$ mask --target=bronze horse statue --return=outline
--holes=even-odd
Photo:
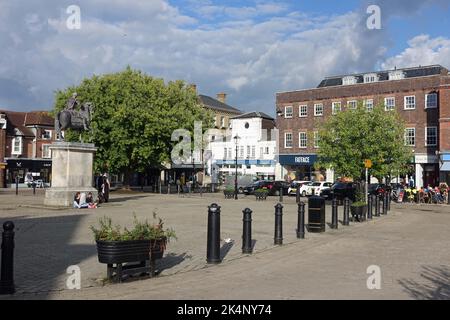
[[[55,129],[58,140],[63,140],[62,136],[61,134],[62,130],[70,129],[80,131],[88,131],[91,129],[90,124],[92,116],[93,110],[93,106],[91,102],[87,102],[82,104],[79,111],[75,110],[68,110],[66,109],[58,113],[55,119]]]

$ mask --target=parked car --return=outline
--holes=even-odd
[[[346,198],[348,198],[352,201],[355,201],[356,197],[355,198],[356,192],[356,186],[351,182],[336,182],[331,188],[330,192],[331,194],[331,198],[336,197],[337,200],[342,201]]]
[[[246,195],[252,195],[254,194],[256,190],[266,188],[269,190],[272,188],[274,182],[272,181],[255,181],[257,182],[252,183],[243,188],[243,193]]]
[[[313,186],[314,182],[304,183],[300,188],[300,195],[304,197],[308,196],[306,195],[311,195],[311,189],[309,189]]]
[[[290,185],[288,182],[284,181],[274,181],[268,189],[269,189],[269,195],[280,195],[281,191],[283,195],[288,195],[288,190],[289,192]]]
[[[368,194],[371,195],[377,195],[382,194],[386,189],[387,191],[387,186],[384,184],[369,184],[368,189]]]
[[[290,186],[288,192],[289,195],[295,196],[298,188],[300,188],[305,184],[310,183],[310,181],[293,181]]]
[[[311,193],[312,195],[321,196],[323,191],[329,189],[331,189],[331,187],[333,184],[334,183],[326,182],[316,182],[318,183],[314,183],[311,189]]]

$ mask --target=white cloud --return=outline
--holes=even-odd
[[[399,54],[386,60],[382,65],[383,68],[392,69],[395,67],[401,68],[422,65],[427,65],[440,64],[448,68],[450,67],[450,39],[442,37],[432,38],[428,35],[420,35],[415,37],[408,42],[409,47]]]

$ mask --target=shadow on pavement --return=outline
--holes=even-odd
[[[234,246],[234,242],[229,242],[231,243],[226,243],[221,247],[220,252],[220,259],[223,260],[232,248]]]
[[[68,216],[27,218],[0,219],[0,225],[9,220],[14,221],[15,227],[14,274],[14,280],[16,288],[16,294],[42,292],[44,293],[43,298],[47,296],[45,293],[53,290],[59,290],[65,287],[65,280],[69,275],[65,276],[67,268],[70,266],[79,264],[83,261],[97,254],[95,245],[84,245],[70,244],[71,240],[81,221],[88,216],[85,215],[72,215]]]
[[[139,200],[139,199],[147,197],[148,196],[142,195],[138,195],[134,196],[130,196],[120,197],[110,198],[108,202],[109,203],[117,203],[124,202],[132,200]]]
[[[450,268],[445,266],[437,267],[425,266],[420,276],[426,281],[420,283],[414,280],[405,279],[397,281],[404,289],[413,299],[422,300],[450,300]]]
[[[160,274],[161,273],[165,270],[170,269],[183,262],[184,260],[193,258],[191,257],[193,256],[188,255],[185,253],[178,255],[171,253],[172,254],[167,254],[163,259],[159,260],[156,261],[156,274]]]

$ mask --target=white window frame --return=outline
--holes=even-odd
[[[357,78],[353,76],[347,76],[342,79],[343,83],[343,85],[352,85],[357,84]]]
[[[409,128],[405,128],[405,132],[404,139],[405,146],[409,146],[414,147],[416,146],[416,128],[411,127]],[[407,139],[408,139],[411,137],[407,134],[411,131],[415,132],[414,133],[414,144],[409,144]]]
[[[429,147],[433,146],[437,146],[438,142],[438,128],[437,126],[434,126],[430,127],[425,127],[425,146],[429,146]],[[434,129],[435,131],[435,135],[436,143],[432,144],[428,144],[428,129]]]
[[[426,94],[425,99],[425,109],[434,109],[438,107],[438,94],[436,93],[432,93],[430,94]],[[436,104],[433,106],[428,106],[429,96],[435,96],[435,98]]]
[[[314,104],[314,116],[316,117],[320,117],[324,115],[324,107],[322,103],[317,103],[319,104]],[[321,109],[321,111],[322,112],[318,113],[318,109],[319,105]]]
[[[355,110],[357,109],[358,101],[356,100],[351,100],[347,102],[347,108],[351,110]],[[353,104],[354,106],[354,107],[352,106]]]
[[[342,103],[340,102],[333,102],[332,105],[332,113],[333,115],[337,115],[337,113],[342,111]],[[338,110],[337,111],[337,106],[339,106]]]
[[[286,132],[284,136],[286,137],[284,137],[285,147],[287,149],[292,149],[293,147],[293,133],[291,132]],[[290,141],[290,146],[288,146],[288,141],[287,137],[289,134],[291,138]]]
[[[365,99],[364,102],[364,107],[365,107],[367,111],[373,111],[374,105],[374,99]],[[371,107],[369,108],[368,106],[370,100],[370,103]]]
[[[256,157],[256,146],[252,146],[251,151],[251,159],[255,159]]]
[[[43,136],[42,134],[42,139],[45,140],[51,140],[52,138],[52,131],[47,129],[42,130],[44,131]],[[46,137],[46,135],[48,132],[48,137]]]
[[[293,118],[294,114],[294,110],[293,106],[285,106],[285,117],[286,119],[290,119]],[[288,114],[288,109],[290,109],[290,111]]]
[[[395,97],[386,97],[384,100],[385,107],[385,111],[391,111],[395,110],[396,105],[396,101]],[[389,100],[393,100],[393,106],[388,106],[388,102]]]
[[[308,106],[306,105],[300,105],[299,108],[299,117],[302,118],[306,118],[308,115]]]
[[[319,142],[320,136],[319,138],[319,133],[318,131],[314,131],[314,148],[319,149]]]
[[[389,80],[400,80],[405,78],[405,73],[402,71],[395,70],[397,71],[393,71],[389,72]]]
[[[409,96],[405,96],[404,99],[404,110],[415,110],[416,108],[417,100],[416,102],[416,97],[415,95],[411,95]],[[414,105],[415,106],[411,107],[412,104],[408,103],[408,98],[414,98]]]
[[[364,75],[364,83],[371,83],[378,82],[379,78],[377,74],[375,73],[371,73],[373,74],[368,74]]]
[[[23,152],[23,138],[21,136],[17,136],[12,139],[12,152],[10,152],[14,155],[21,155]],[[19,143],[19,150],[16,151],[16,139]]]
[[[225,128],[226,126],[226,119],[223,115],[221,118],[221,128]]]
[[[299,132],[299,148],[302,149],[307,149],[308,145],[308,139],[307,132]]]
[[[224,159],[227,159],[228,153],[228,148],[224,148]]]
[[[50,148],[51,144],[43,144],[42,147],[42,158],[45,159],[50,159],[51,157],[51,152]],[[45,153],[45,149],[47,149],[48,147],[48,154]]]

